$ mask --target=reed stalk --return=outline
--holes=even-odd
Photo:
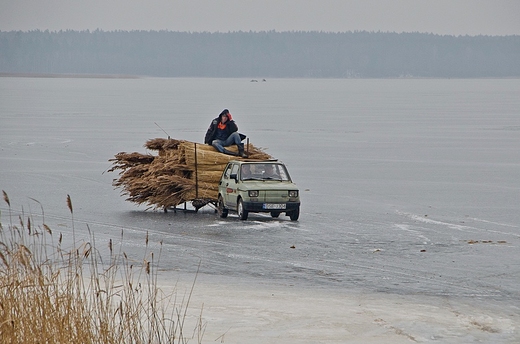
[[[68,343],[117,344],[188,343],[191,339],[201,344],[204,327],[201,317],[191,337],[185,335],[184,322],[188,314],[190,296],[186,302],[176,303],[176,293],[164,293],[158,286],[158,268],[160,257],[150,250],[148,233],[145,238],[145,256],[140,263],[128,257],[123,248],[123,230],[121,235],[119,247],[114,247],[111,238],[107,245],[109,261],[105,263],[101,257],[107,253],[97,247],[94,234],[88,225],[89,239],[78,243],[74,237],[71,249],[62,248],[62,234],[54,247],[53,232],[44,222],[36,224],[33,216],[19,215],[20,225],[14,225],[11,220],[12,212],[7,195],[4,191],[4,200],[9,206],[9,224],[4,228],[0,215],[0,337],[2,343]],[[67,204],[72,215],[72,203],[68,195]]]

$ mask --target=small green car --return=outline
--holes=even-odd
[[[284,164],[276,160],[256,161],[233,161],[229,162],[224,170],[219,183],[218,206],[218,213],[221,218],[226,218],[229,210],[236,211],[241,220],[247,220],[249,212],[263,212],[270,213],[272,217],[277,218],[281,213],[285,213],[293,221],[298,220],[300,211],[300,203],[299,190],[292,181]]]

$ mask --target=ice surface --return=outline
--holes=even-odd
[[[190,302],[189,316],[186,320],[186,328],[193,329],[201,313],[204,326],[204,342],[245,343],[416,343],[514,343],[518,341],[518,326],[520,318],[514,309],[500,309],[496,307],[483,309],[479,303],[461,302],[448,298],[429,297],[422,295],[401,295],[345,290],[332,290],[325,288],[310,288],[293,285],[254,284],[240,282],[230,279],[224,281],[203,276],[196,283]],[[176,284],[176,295],[188,295],[192,286],[187,279]]]
[[[13,214],[33,215],[35,224],[42,220],[39,202],[43,205],[46,224],[69,240],[73,221],[78,240],[90,240],[87,225],[101,248],[111,239],[135,260],[143,259],[147,232],[152,250],[161,251],[160,268],[164,286],[172,286],[181,275],[186,289],[200,265],[193,302],[195,309],[204,304],[203,317],[207,321],[206,342],[243,343],[314,343],[319,342],[396,343],[419,342],[462,343],[476,342],[519,343],[520,303],[520,159],[520,80],[268,80],[262,84],[236,79],[64,79],[0,78],[0,188],[9,194]],[[156,122],[172,137],[200,142],[210,121],[224,108],[230,108],[239,127],[258,146],[285,162],[301,192],[302,208],[299,222],[252,214],[245,223],[233,215],[223,221],[208,207],[197,213],[151,212],[126,201],[110,184],[117,175],[106,172],[111,166],[108,160],[121,151],[144,151],[144,141],[165,135]],[[3,201],[0,207],[2,222],[8,221],[9,208]],[[73,219],[65,203],[70,194],[74,210]]]

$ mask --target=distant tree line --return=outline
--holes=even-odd
[[[340,33],[316,32],[232,32],[226,33],[151,31],[65,31],[53,32],[36,30],[27,32],[18,31],[0,32],[0,73],[31,73],[110,74],[167,77],[243,77],[264,78],[268,77],[291,78],[380,78],[413,77],[467,78],[496,77],[520,77],[520,36],[447,36],[419,33],[348,32]]]

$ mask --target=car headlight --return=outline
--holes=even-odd
[[[259,191],[257,190],[250,190],[248,193],[249,197],[258,197],[259,195]]]
[[[293,190],[289,191],[289,197],[294,198],[298,197],[298,190]]]

